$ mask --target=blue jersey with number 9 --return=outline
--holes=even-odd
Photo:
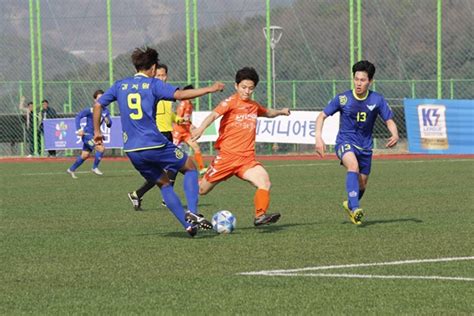
[[[165,100],[174,101],[174,94],[178,87],[165,83],[158,79],[150,78],[143,74],[139,73],[134,76],[117,81],[99,98],[98,103],[105,107],[114,101],[117,101],[119,107],[123,132],[124,150],[126,152],[137,151],[163,147],[168,141],[158,130],[156,124],[156,104],[161,100]]]
[[[362,149],[371,150],[373,146],[373,142],[372,135],[375,122],[378,115],[385,121],[392,119],[393,114],[388,104],[382,95],[373,91],[368,91],[367,96],[361,99],[354,95],[353,90],[349,90],[333,98],[323,110],[326,115],[330,116],[337,112],[340,112],[340,118],[339,131],[336,140],[336,144],[349,143],[359,147]]]

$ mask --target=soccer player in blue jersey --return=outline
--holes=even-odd
[[[83,147],[81,154],[76,159],[76,160],[71,167],[67,169],[67,173],[69,173],[73,179],[77,179],[75,172],[76,169],[83,164],[83,162],[89,158],[91,152],[95,149],[95,157],[92,169],[93,173],[100,176],[104,174],[98,169],[106,147],[102,144],[96,146],[94,143],[93,136],[94,129],[93,124],[93,107],[87,107],[77,114],[75,118],[76,132],[77,135],[82,137]],[[101,124],[104,122],[109,129],[112,125],[112,121],[108,109],[106,109],[102,112],[101,119]],[[101,97],[104,92],[103,90],[98,90],[94,92],[93,97],[95,102]],[[86,117],[86,125],[81,128],[81,120]]]
[[[137,72],[134,76],[125,78],[117,81],[99,99],[94,106],[94,139],[97,145],[102,143],[102,137],[100,129],[100,120],[103,107],[108,106],[112,101],[117,101],[120,111],[123,134],[124,150],[133,165],[147,181],[151,181],[157,184],[160,189],[164,200],[167,206],[181,223],[190,236],[196,235],[198,228],[205,229],[212,229],[212,224],[201,215],[197,213],[198,203],[198,172],[196,166],[186,153],[177,147],[159,132],[156,123],[156,104],[161,100],[190,99],[223,90],[224,84],[216,81],[212,86],[197,89],[183,90],[155,78],[158,61],[158,54],[156,50],[149,48],[144,49],[135,49],[131,57]],[[169,178],[165,170],[175,173],[179,171],[184,174],[183,184],[187,203],[188,211],[184,211],[181,201],[174,191]]]
[[[326,147],[322,137],[322,131],[325,119],[335,113],[340,111],[340,123],[339,130],[336,140],[336,155],[347,170],[346,181],[347,201],[343,201],[343,207],[347,212],[353,224],[360,225],[364,215],[359,202],[365,192],[371,168],[373,141],[372,134],[375,121],[378,115],[384,120],[391,134],[385,146],[390,148],[396,145],[399,139],[397,127],[393,119],[393,114],[387,102],[382,95],[369,89],[375,73],[375,66],[365,59],[354,64],[352,68],[354,88],[338,95],[333,99],[329,103],[319,115],[316,120],[316,151],[322,158]]]

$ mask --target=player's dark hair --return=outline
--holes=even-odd
[[[159,60],[158,59],[158,53],[155,49],[151,48],[136,48],[133,52],[131,56],[131,60],[137,71],[147,70],[151,68],[153,65],[157,65]]]
[[[32,103],[31,101],[27,103],[27,106],[33,105],[33,101]]]
[[[358,62],[353,65],[352,69],[353,77],[357,71],[362,71],[367,72],[369,80],[372,80],[373,76],[374,78],[375,70],[376,70],[374,64],[373,64],[366,60],[363,60]]]
[[[49,104],[48,100],[45,99],[41,101],[41,103],[45,103]]]
[[[188,85],[182,88],[182,90],[187,90],[194,89],[194,87],[191,83],[191,85]]]
[[[254,82],[255,87],[256,87],[259,81],[259,77],[255,69],[251,67],[245,67],[237,71],[235,79],[235,81],[238,85],[241,81],[246,80],[250,80]]]
[[[156,69],[161,69],[159,68],[165,69],[166,75],[168,72],[168,67],[167,65],[158,63]]]
[[[96,99],[99,94],[104,94],[104,91],[100,89],[98,90],[96,90],[93,95],[93,98]]]

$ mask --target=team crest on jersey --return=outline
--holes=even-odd
[[[122,134],[123,138],[123,142],[126,143],[128,139],[128,134],[127,136],[126,132],[123,132],[123,136]]]
[[[342,106],[346,105],[348,100],[346,96],[345,95],[341,95],[340,97],[339,95],[339,102],[341,106]]]
[[[175,155],[177,159],[181,160],[184,156],[184,155],[183,151],[178,148],[176,148],[175,151]]]

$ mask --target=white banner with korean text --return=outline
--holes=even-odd
[[[290,116],[279,116],[275,118],[271,118],[259,117],[257,122],[256,137],[256,142],[277,143],[315,144],[315,120],[321,111],[292,111]],[[323,129],[323,139],[327,145],[334,145],[339,127],[339,112],[329,117],[325,121]],[[220,117],[212,124],[207,128],[205,132],[198,141],[201,142],[212,142],[217,139],[219,127]],[[192,121],[194,126],[198,127],[201,123],[210,113],[209,111],[202,111],[200,112],[193,112],[193,116]]]

